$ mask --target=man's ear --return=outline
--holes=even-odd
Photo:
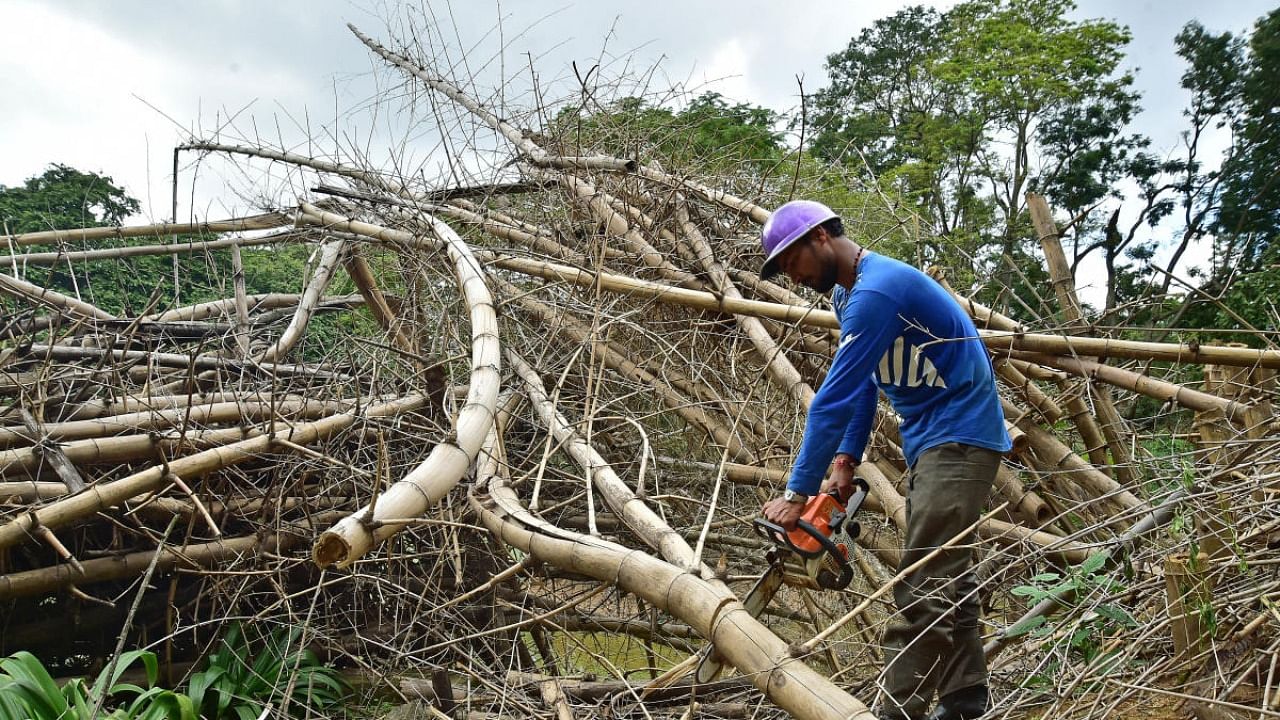
[[[816,245],[822,245],[827,243],[831,240],[831,236],[821,224],[813,228],[810,232],[810,241]]]

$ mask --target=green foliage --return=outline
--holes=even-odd
[[[219,640],[217,649],[206,658],[206,668],[191,675],[187,693],[204,720],[219,720],[226,718],[253,720],[260,716],[268,702],[278,708],[287,707],[294,714],[316,713],[339,703],[346,692],[346,688],[336,671],[322,664],[314,653],[301,642],[302,628],[295,626],[278,629],[268,635],[250,638],[238,622]]]
[[[719,93],[704,93],[678,111],[635,97],[625,98],[591,112],[572,107],[561,110],[548,131],[569,154],[580,154],[584,149],[626,157],[659,158],[672,165],[698,164],[701,173],[745,167],[762,171],[775,164],[785,153],[777,114],[765,108],[742,103],[731,104]]]
[[[1175,39],[1178,54],[1188,63],[1181,85],[1192,94],[1192,103],[1186,113],[1191,122],[1187,143],[1192,147],[1201,134],[1213,129],[1229,129],[1233,141],[1219,170],[1205,170],[1193,155],[1182,166],[1186,180],[1180,185],[1181,203],[1189,220],[1185,234],[1193,239],[1211,238],[1213,245],[1212,265],[1202,277],[1202,292],[1190,297],[1181,322],[1192,327],[1240,328],[1241,334],[1227,339],[1256,344],[1257,338],[1249,329],[1276,331],[1280,318],[1272,301],[1277,287],[1275,268],[1280,262],[1280,246],[1274,241],[1280,230],[1280,133],[1273,119],[1280,108],[1280,96],[1273,79],[1280,70],[1280,9],[1258,19],[1251,35],[1243,37],[1229,32],[1211,33],[1198,23],[1188,23]]]
[[[0,716],[7,718],[27,718],[31,720],[95,720],[102,717],[111,720],[197,720],[195,708],[190,698],[168,690],[153,687],[157,676],[157,661],[154,654],[146,651],[136,650],[122,654],[110,669],[110,676],[105,670],[88,688],[82,679],[72,679],[60,688],[39,660],[32,654],[22,651],[0,661]],[[120,682],[120,677],[136,662],[142,662],[146,673],[148,690],[133,684]],[[103,696],[113,699],[115,707],[95,716],[94,710]]]
[[[1077,599],[1095,594],[1112,594],[1123,586],[1103,571],[1107,556],[1099,553],[1090,556],[1079,565],[1068,569],[1065,573],[1049,572],[1032,577],[1029,584],[1017,586],[1011,591],[1014,595],[1026,597],[1032,606],[1044,599],[1052,598],[1074,606],[1077,612],[1071,614],[1073,625],[1067,629],[1051,624],[1042,616],[1014,625],[1007,633],[1010,638],[1030,634],[1036,637],[1054,638],[1047,642],[1046,651],[1064,642],[1069,656],[1090,664],[1100,660],[1106,668],[1106,658],[1102,657],[1106,638],[1119,631],[1138,627],[1138,621],[1118,604],[1101,603],[1088,607],[1076,605]]]
[[[1221,207],[1215,228],[1229,237],[1228,242],[1219,244],[1228,256],[1222,259],[1227,263],[1238,263],[1246,271],[1258,271],[1269,254],[1273,263],[1275,252],[1269,252],[1280,229],[1280,129],[1275,121],[1280,109],[1280,87],[1275,80],[1280,74],[1280,9],[1275,9],[1258,20],[1248,41],[1248,53],[1236,55],[1240,63],[1235,74],[1224,73],[1224,77],[1210,76],[1228,108],[1238,104],[1240,112],[1239,119],[1232,123],[1234,132],[1232,153],[1222,170],[1225,180]],[[1214,42],[1234,49],[1230,35],[1213,38]]]
[[[1029,189],[1046,194],[1052,206],[1077,216],[1103,198],[1118,197],[1122,182],[1152,175],[1161,165],[1143,151],[1149,141],[1123,129],[1139,109],[1131,75],[1118,71],[1129,35],[1126,29],[1103,20],[1077,22],[1068,18],[1075,5],[1067,0],[970,0],[945,13],[914,6],[880,20],[827,60],[832,84],[815,95],[815,152],[833,161],[866,165],[885,187],[896,191],[933,232],[945,239],[949,268],[969,259],[971,276],[992,275],[1038,312],[1035,288],[1043,286],[1035,239],[1023,202]],[[1110,287],[1121,283],[1123,252],[1134,239],[1109,232],[1101,223],[1083,223],[1078,232],[1080,256],[1101,248],[1107,254]]]
[[[81,679],[72,679],[60,688],[37,657],[24,650],[0,661],[0,717],[35,720],[215,720],[256,720],[269,703],[296,716],[320,716],[343,700],[348,690],[334,669],[325,666],[301,642],[302,630],[297,627],[281,628],[268,635],[249,639],[238,623],[218,642],[218,649],[207,658],[205,669],[192,674],[185,694],[155,687],[159,667],[154,653],[140,650],[125,652],[89,686]],[[147,680],[147,688],[120,681],[124,673],[139,662],[143,667]],[[93,715],[94,706],[105,696],[104,709],[97,717]]]
[[[5,234],[10,234],[122,224],[127,217],[138,212],[140,208],[139,202],[113,183],[112,178],[94,173],[85,173],[65,165],[54,163],[41,175],[28,179],[22,186],[12,187],[0,186],[0,229]]]

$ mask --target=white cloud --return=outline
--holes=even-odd
[[[171,149],[186,138],[185,129],[212,131],[217,120],[255,103],[270,111],[276,101],[300,101],[303,91],[313,91],[281,65],[247,68],[238,62],[208,63],[205,58],[171,54],[150,39],[109,32],[87,18],[51,4],[21,1],[0,3],[0,26],[8,29],[0,56],[0,95],[7,105],[0,119],[0,185],[17,185],[56,162],[107,175],[144,203],[144,215],[158,219],[169,216]],[[203,106],[201,98],[216,98]]]
[[[759,92],[754,89],[748,76],[750,68],[750,58],[752,54],[741,39],[731,36],[714,48],[701,75],[707,90],[717,92],[735,101],[746,101],[759,96]]]

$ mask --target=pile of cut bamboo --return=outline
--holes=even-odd
[[[861,473],[873,490],[854,555],[860,576],[846,592],[785,590],[761,618],[751,618],[738,600],[761,570],[764,548],[748,528],[762,501],[779,488],[833,347],[834,316],[823,303],[757,277],[756,236],[771,207],[790,192],[750,176],[713,179],[662,167],[651,157],[616,158],[582,138],[527,132],[406,51],[392,50],[352,29],[414,92],[425,89],[454,103],[477,133],[495,131],[511,145],[516,168],[440,189],[376,167],[249,144],[193,141],[179,148],[206,163],[282,164],[321,184],[295,188],[297,207],[221,222],[11,235],[0,331],[0,654],[25,648],[72,673],[112,654],[119,634],[158,649],[175,681],[230,619],[305,626],[307,641],[376,692],[456,717],[689,716],[870,717],[906,512],[896,416],[884,405]],[[1129,340],[1090,332],[1044,200],[1030,201],[1051,275],[1060,318],[1020,322],[953,289],[992,352],[1014,447],[976,531],[997,717],[1110,717],[1155,704],[1212,717],[1277,715],[1280,447],[1274,402],[1280,350]],[[166,254],[205,255],[228,279],[226,299],[125,318],[37,283],[51,269]],[[240,255],[289,244],[315,249],[304,286],[248,295]],[[711,638],[738,674],[704,686],[690,682],[691,654]],[[845,211],[848,231],[873,240],[881,231]]]

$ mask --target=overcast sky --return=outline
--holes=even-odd
[[[380,65],[345,27],[349,21],[379,39],[414,25],[419,34],[456,49],[448,56],[479,77],[482,87],[496,88],[499,77],[519,78],[515,85],[527,86],[530,61],[546,88],[572,77],[571,62],[585,70],[603,58],[606,76],[639,75],[657,65],[652,87],[706,86],[732,98],[786,111],[797,105],[797,74],[809,93],[826,84],[823,61],[863,28],[907,4],[888,0],[752,2],[747,0],[648,0],[644,2],[529,0],[390,3],[373,0],[204,0],[198,3],[127,0],[0,0],[0,185],[16,185],[55,161],[108,175],[143,202],[145,218],[166,219],[170,212],[171,151],[189,133],[205,136],[234,115],[224,137],[259,135],[295,143],[305,128],[338,128],[346,143],[374,145],[389,135],[370,133],[369,125],[388,121],[359,115],[389,82]],[[1258,0],[1190,1],[1080,0],[1078,18],[1110,17],[1132,29],[1128,66],[1136,68],[1146,110],[1139,125],[1165,150],[1176,144],[1184,98],[1176,85],[1183,66],[1173,52],[1172,37],[1186,21],[1198,19],[1212,30],[1243,30],[1275,4]],[[202,187],[196,197],[185,197],[178,216],[218,217],[244,206],[239,198]],[[955,3],[931,3],[943,10]]]

